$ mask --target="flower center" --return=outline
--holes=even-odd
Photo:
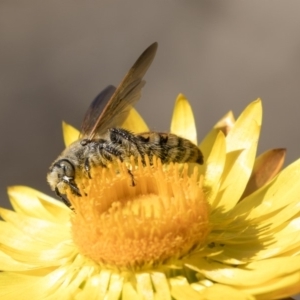
[[[99,263],[120,268],[138,268],[150,265],[163,263],[173,258],[178,258],[188,254],[190,250],[203,245],[209,232],[209,207],[205,200],[201,182],[198,177],[196,170],[190,177],[187,173],[187,166],[180,170],[179,166],[171,164],[166,170],[155,158],[152,166],[147,160],[145,167],[140,162],[136,165],[132,162],[131,172],[123,163],[103,169],[97,168],[93,170],[92,179],[82,179],[81,190],[86,191],[81,198],[74,195],[68,195],[74,209],[74,214],[72,218],[72,226],[73,238],[80,252],[84,255]]]

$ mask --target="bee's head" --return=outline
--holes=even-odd
[[[67,188],[70,188],[72,192],[80,196],[80,193],[78,188],[74,180],[75,174],[75,168],[74,166],[69,160],[65,159],[61,159],[56,161],[55,161],[50,168],[50,171],[47,176],[47,180],[52,190],[54,190],[58,196],[63,197],[66,193]]]

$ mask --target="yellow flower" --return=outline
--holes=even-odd
[[[260,100],[256,100],[248,106],[236,121],[230,112],[220,120],[200,144],[205,160],[204,165],[172,165],[165,167],[156,159],[153,165],[132,162],[131,170],[136,186],[131,185],[127,167],[121,164],[104,169],[92,169],[92,179],[82,179],[80,187],[86,193],[81,197],[69,195],[73,210],[48,196],[27,187],[10,187],[8,192],[14,211],[1,208],[0,235],[0,294],[0,299],[120,299],[124,300],[147,299],[278,299],[300,293],[300,231],[299,194],[300,159],[281,171],[285,153],[283,149],[271,150],[255,158],[261,124],[262,112]],[[188,102],[183,95],[178,95],[171,125],[171,132],[197,142],[196,130],[192,111]],[[148,127],[136,111],[132,109],[130,118],[122,125],[136,132],[148,131]],[[64,138],[67,145],[78,138],[78,132],[69,125],[64,124]]]

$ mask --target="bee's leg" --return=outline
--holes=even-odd
[[[71,205],[71,204],[67,197],[59,192],[58,188],[56,186],[55,191],[56,195],[63,201],[66,206],[70,207]]]
[[[101,146],[101,153],[108,161],[112,161],[112,156],[117,158],[122,162],[124,161],[123,156],[124,158],[124,152],[122,148],[113,146],[111,144],[103,143]],[[129,175],[131,176],[132,186],[135,186],[134,176],[131,171],[132,170],[127,169]]]
[[[120,145],[124,148],[127,153],[128,158],[132,155],[136,158],[139,156],[141,157],[142,164],[145,165],[145,161],[144,158],[145,152],[142,146],[141,141],[136,135],[127,130],[120,128],[109,128],[110,136],[111,141]]]
[[[90,180],[92,178],[90,172],[90,162],[88,157],[87,156],[84,162],[84,168]]]
[[[74,180],[74,178],[70,177],[64,176],[62,179],[64,183],[66,183],[70,188],[72,193],[76,195],[81,197],[81,195],[78,187]]]
[[[134,187],[136,185],[134,180],[134,176],[129,168],[128,170],[127,168],[128,173],[131,177],[132,186]]]
[[[81,197],[81,195],[78,188],[76,184],[73,180],[70,180],[68,183],[68,184],[70,187],[72,193],[76,195]]]

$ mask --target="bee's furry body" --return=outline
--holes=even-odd
[[[110,163],[112,163],[118,159],[121,161],[128,161],[132,156],[136,161],[140,156],[143,163],[147,154],[151,163],[153,156],[159,157],[163,164],[173,162],[183,163],[188,162],[203,163],[203,157],[201,152],[198,147],[186,139],[170,133],[148,132],[137,134],[132,133],[122,128],[110,128],[104,137],[91,140],[84,139],[80,139],[66,148],[50,168],[52,171],[48,176],[49,183],[57,189],[58,194],[63,194],[69,184],[73,192],[80,194],[76,182],[77,177],[84,172],[90,177],[90,168],[97,166],[105,167]],[[58,170],[65,171],[57,178]],[[53,178],[51,174],[56,174]]]
[[[87,144],[87,148],[83,155],[89,158],[91,165],[107,166],[106,165],[117,158],[122,161],[126,161],[132,156],[136,159],[140,156],[143,161],[145,155],[147,155],[151,162],[154,155],[161,159],[162,163],[177,162],[183,163],[192,161],[198,163],[203,163],[202,155],[197,146],[193,144],[188,140],[170,133],[148,132],[137,134],[132,133],[122,128],[113,128],[108,130],[107,135],[102,139],[93,140]]]

